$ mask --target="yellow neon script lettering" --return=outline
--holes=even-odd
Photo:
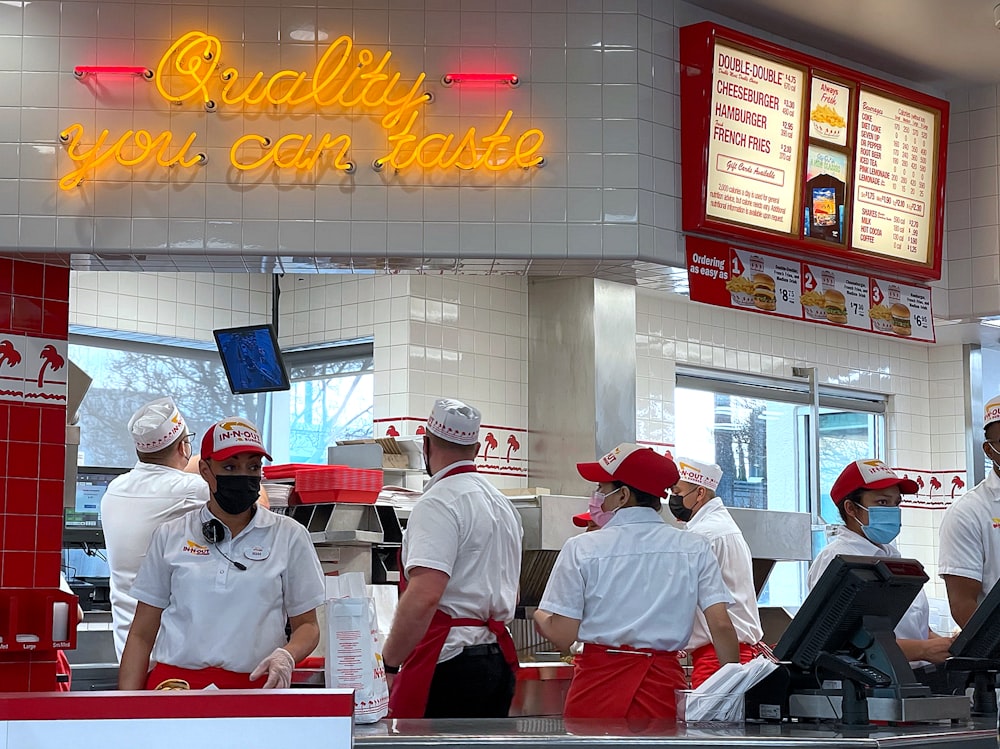
[[[345,158],[352,141],[348,135],[333,136],[325,133],[311,154],[308,150],[313,138],[311,134],[291,134],[283,136],[272,144],[265,137],[255,134],[248,134],[238,139],[231,148],[230,155],[232,167],[242,171],[248,171],[270,164],[282,169],[287,168],[312,169],[325,151],[336,151],[331,165],[338,170],[347,170],[353,165]],[[254,161],[248,161],[241,158],[241,150],[249,144],[256,144],[262,150],[262,155]]]
[[[162,166],[179,165],[186,168],[200,163],[201,159],[197,153],[187,158],[188,153],[198,135],[193,131],[172,156],[168,152],[174,136],[168,130],[155,137],[146,130],[128,130],[111,145],[105,148],[110,132],[105,128],[99,135],[91,148],[80,148],[85,133],[83,126],[77,123],[63,130],[59,137],[67,144],[67,154],[78,167],[59,179],[60,188],[67,190],[76,187],[88,171],[94,170],[113,159],[122,166],[135,166],[152,157]]]
[[[161,58],[154,72],[154,83],[158,92],[165,100],[173,102],[182,102],[200,94],[204,103],[212,99],[207,84],[218,67],[222,46],[219,38],[195,31],[183,35],[171,45]],[[188,87],[172,92],[166,87],[165,78],[172,83],[187,83]]]
[[[481,138],[483,146],[482,151],[477,145],[476,128],[469,128],[453,152],[448,153],[455,138],[454,134],[431,133],[419,140],[411,131],[419,113],[413,112],[402,131],[387,136],[393,147],[389,153],[376,161],[396,169],[403,169],[415,163],[425,168],[436,167],[446,168],[453,165],[466,170],[481,168],[497,172],[516,167],[524,168],[540,164],[542,157],[536,155],[544,141],[544,134],[538,129],[528,130],[518,138],[512,152],[507,152],[507,157],[499,161],[497,153],[510,143],[511,137],[505,131],[514,113],[509,109],[494,132]],[[436,149],[431,147],[440,144]]]
[[[419,92],[426,78],[422,71],[410,86],[399,92],[401,76],[398,72],[390,75],[383,71],[392,56],[388,50],[377,60],[369,48],[358,49],[356,63],[352,64],[353,39],[343,34],[328,45],[309,77],[306,71],[281,70],[269,76],[259,70],[247,78],[236,67],[227,67],[220,73],[221,88],[213,93],[222,52],[222,42],[216,37],[196,30],[185,34],[172,44],[160,59],[155,69],[154,83],[160,95],[167,101],[183,102],[196,97],[207,103],[215,96],[225,105],[262,104],[295,106],[311,102],[321,109],[335,105],[348,110],[360,105],[372,108],[386,106],[388,110],[381,121],[384,128],[394,128],[405,116],[428,101],[428,95]],[[355,96],[349,95],[358,83],[364,84]],[[248,81],[240,88],[241,79]]]

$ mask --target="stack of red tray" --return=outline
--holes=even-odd
[[[381,469],[361,469],[335,465],[285,464],[265,467],[265,478],[272,479],[295,477],[295,487],[289,498],[289,505],[304,504],[349,503],[374,504],[383,485],[383,473]]]

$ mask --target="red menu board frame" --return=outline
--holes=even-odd
[[[941,276],[949,102],[705,21],[680,29],[682,231],[790,252],[804,261],[828,264],[839,261],[850,267],[923,281],[938,280]],[[745,197],[721,196],[733,203],[747,203],[729,212],[747,211],[747,219],[727,214],[718,192],[710,193],[710,180],[725,168],[749,185],[765,184],[760,193],[745,191]],[[883,130],[889,121],[910,130],[911,122],[899,119],[899,112],[918,117],[923,139],[910,145],[886,140]],[[833,126],[824,131],[809,96],[817,97],[813,84],[827,83],[833,103],[827,113]],[[839,180],[820,173],[816,179],[829,179],[807,193],[807,173],[824,160],[833,164]],[[868,102],[899,104],[895,120],[881,113],[873,123]],[[889,179],[915,194],[919,178],[921,200],[908,201],[906,195],[877,188]],[[723,91],[732,103],[720,117],[713,110],[713,95]],[[818,217],[836,226],[829,235],[820,233]],[[937,141],[919,155],[921,174],[917,174],[917,155],[929,136]],[[902,146],[902,172],[898,165],[885,169]],[[715,76],[716,65],[728,65],[727,81]],[[716,58],[718,44],[737,54]],[[906,260],[906,253],[927,253],[922,260]],[[861,99],[866,103],[866,121],[862,126]],[[859,247],[855,240],[872,242],[872,249]],[[774,162],[778,148],[788,163]],[[766,156],[753,160],[754,145]],[[892,249],[874,249],[891,241]],[[740,84],[749,77],[756,86]],[[709,164],[713,148],[717,164]],[[817,195],[828,199],[828,203],[818,203]],[[753,112],[755,103],[765,108]]]

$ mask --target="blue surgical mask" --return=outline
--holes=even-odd
[[[867,508],[869,521],[867,525],[862,525],[862,531],[867,538],[874,543],[881,544],[888,544],[898,536],[901,528],[901,511],[900,507],[874,506]]]

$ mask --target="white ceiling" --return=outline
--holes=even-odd
[[[975,84],[1000,82],[1000,31],[994,26],[994,8],[999,0],[687,0],[692,4],[786,38],[927,86],[945,90]]]

